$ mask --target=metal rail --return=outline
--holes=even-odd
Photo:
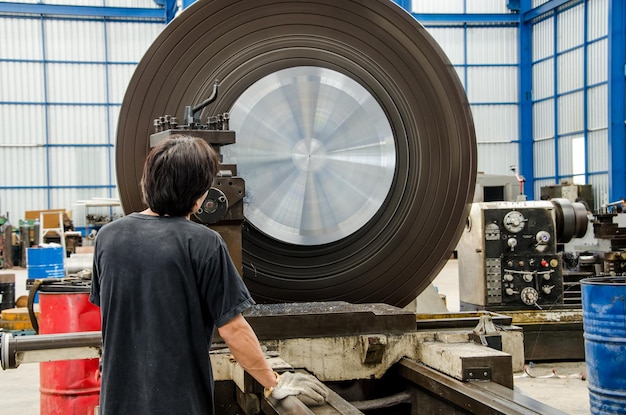
[[[43,334],[32,336],[19,336],[15,337],[10,333],[4,333],[0,340],[0,365],[3,369],[14,369],[23,363],[31,363],[61,360],[72,360],[94,358],[100,357],[102,341],[101,331],[86,332],[54,334]]]
[[[413,360],[405,358],[398,363],[398,374],[422,389],[439,401],[444,402],[461,411],[453,413],[464,413],[480,415],[494,415],[498,414],[505,415],[566,415],[565,413],[501,385],[489,381],[463,382],[441,373]]]

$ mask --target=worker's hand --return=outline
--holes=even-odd
[[[278,385],[272,389],[271,396],[277,399],[283,399],[288,396],[298,396],[305,404],[320,404],[324,403],[328,395],[328,391],[312,376],[307,374],[286,372],[280,375]]]

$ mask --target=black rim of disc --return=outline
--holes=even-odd
[[[243,229],[243,254],[244,278],[255,299],[260,302],[286,302],[342,300],[355,303],[380,302],[400,306],[406,305],[425,289],[443,267],[455,248],[466,221],[469,204],[473,199],[476,171],[476,140],[469,104],[455,70],[434,40],[415,19],[391,1],[279,0],[240,1],[216,0],[196,2],[171,22],[157,38],[139,64],[130,82],[121,109],[117,133],[116,166],[120,196],[125,213],[144,209],[139,188],[142,168],[148,150],[153,119],[168,113],[182,119],[184,106],[197,104],[210,95],[216,78],[221,82],[219,98],[203,111],[203,116],[227,112],[240,95],[257,80],[282,69],[300,66],[316,66],[340,72],[358,82],[376,98],[386,113],[394,134],[396,150],[396,170],[389,194],[381,208],[365,226],[346,238],[326,245],[301,246],[284,243],[268,237],[247,223]]]

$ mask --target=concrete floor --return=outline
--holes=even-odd
[[[524,373],[516,373],[514,381],[516,389],[533,398],[571,415],[584,415],[590,414],[587,381],[579,379],[579,375],[585,372],[585,362],[556,362],[538,364],[528,370],[532,378]],[[17,369],[0,371],[0,413],[4,415],[34,415],[39,414],[39,364],[25,364]],[[452,312],[459,311],[459,292],[457,260],[450,260],[439,275],[433,282],[439,293],[445,295],[448,310]],[[26,275],[25,270],[2,271],[16,274],[16,295],[23,295],[26,291],[24,287]],[[552,370],[556,370],[556,377]]]

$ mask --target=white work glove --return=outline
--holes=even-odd
[[[281,374],[278,381],[278,385],[272,388],[270,395],[278,400],[286,398],[288,396],[296,396],[306,404],[311,405],[315,404],[319,405],[324,403],[328,395],[327,389],[318,382],[313,376],[301,373],[296,373],[286,372]]]

